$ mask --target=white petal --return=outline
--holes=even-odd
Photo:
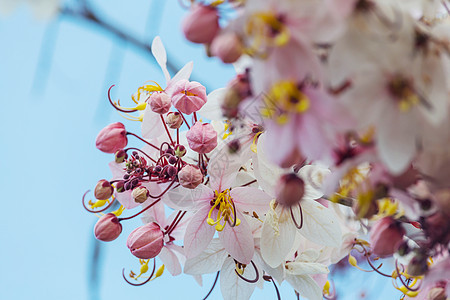
[[[166,66],[167,62],[167,56],[166,51],[160,37],[156,36],[153,41],[151,47],[152,53],[155,59],[161,68],[163,72],[166,79],[166,83],[168,83],[170,79],[170,76]]]
[[[213,91],[209,94],[208,93],[207,101],[203,106],[198,112],[199,115],[210,120],[225,120],[224,116],[223,116],[221,108],[221,104],[224,98],[227,91],[227,89],[225,88],[220,88]]]
[[[286,275],[286,279],[291,285],[301,296],[306,298],[310,300],[322,300],[322,291],[316,282],[308,275]]]
[[[141,125],[142,137],[146,139],[152,139],[160,137],[163,134],[165,134],[164,128],[162,122],[160,115],[156,113],[151,110],[150,105],[147,105],[144,111],[144,113],[143,120]]]
[[[250,298],[257,284],[252,284],[245,281],[241,279],[236,275],[235,270],[235,264],[234,260],[229,256],[225,261],[221,270],[220,275],[220,287],[222,295],[225,300],[245,300]],[[256,274],[252,265],[248,265],[245,269],[243,276],[246,278],[251,279],[255,278]]]
[[[159,255],[158,256],[164,264],[165,266],[172,276],[176,276],[180,274],[181,274],[182,269],[181,271],[180,257],[181,253],[177,252],[183,249],[180,246],[172,244],[173,245],[167,245],[163,247]],[[181,249],[176,249],[178,247]]]
[[[325,274],[329,273],[329,269],[324,265],[319,263],[309,262],[299,262],[295,261],[297,262],[290,262],[286,264],[287,269],[290,274],[295,275],[306,275],[321,274]]]
[[[253,259],[255,263],[258,266],[262,266],[262,268],[267,274],[271,276],[280,284],[281,284],[284,279],[285,275],[285,270],[284,265],[281,264],[275,268],[273,268],[266,264],[266,262],[262,259],[260,251],[255,251],[255,254]]]
[[[303,219],[303,226],[300,231],[301,234],[309,240],[318,244],[337,247],[342,243],[342,235],[338,220],[332,211],[314,200],[307,199],[303,199],[301,203]],[[299,211],[293,207],[294,212]]]
[[[176,188],[172,189],[164,195],[163,200],[168,206],[176,210],[185,210],[190,211],[203,205],[204,202],[213,199],[214,194],[212,190],[205,185],[201,184],[194,189],[188,189],[180,186]]]
[[[272,199],[270,196],[263,191],[257,188],[253,187],[238,187],[234,188],[230,191],[230,195],[235,203],[237,209],[242,212],[247,212],[252,216],[252,212],[256,212],[261,216],[266,213],[269,208],[269,204]]]
[[[208,247],[199,255],[193,258],[187,260],[184,267],[184,273],[194,275],[198,275],[216,272],[220,270],[224,262],[227,257],[227,254],[221,242],[217,239],[213,239]]]
[[[275,268],[285,261],[286,256],[290,251],[295,240],[296,228],[292,223],[289,212],[285,210],[278,215],[274,210],[270,209],[267,213],[263,224],[261,236],[261,253],[264,260],[270,267]],[[277,212],[282,211],[277,209]]]

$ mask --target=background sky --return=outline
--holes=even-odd
[[[139,225],[139,220],[125,223],[123,234],[113,242],[99,244],[99,258],[92,260],[96,242],[93,237],[93,226],[98,218],[82,210],[81,196],[88,189],[93,189],[99,179],[111,177],[107,163],[113,158],[95,149],[95,137],[102,128],[112,122],[123,121],[130,131],[138,132],[136,124],[126,123],[111,107],[107,101],[107,89],[114,83],[113,97],[121,99],[123,104],[130,103],[130,95],[143,83],[148,80],[164,83],[162,74],[149,53],[90,22],[61,14],[48,22],[36,21],[27,5],[23,4],[11,14],[0,17],[0,139],[2,198],[0,226],[0,299],[179,299],[202,299],[211,286],[214,276],[204,276],[204,286],[200,288],[190,276],[171,277],[169,273],[142,287],[133,287],[126,284],[121,277],[122,268],[139,270],[139,263],[129,252],[125,244],[128,233]],[[90,2],[94,11],[103,19],[149,45],[156,34],[161,36],[172,63],[180,67],[189,61],[194,60],[194,78],[207,86],[208,92],[225,85],[234,73],[233,69],[205,56],[203,47],[187,43],[180,33],[180,22],[185,11],[175,0],[161,1],[142,1],[99,0]],[[353,272],[351,274],[335,276],[337,285],[347,290],[339,299],[358,299],[363,291],[368,290],[366,299],[398,299],[399,294],[394,292],[389,280],[373,274],[369,275]],[[273,288],[267,283],[264,290],[256,290],[252,299],[276,299]],[[281,286],[282,299],[295,299],[292,291],[286,283]],[[221,299],[218,286],[209,299]],[[77,1],[67,1],[63,4],[75,8]],[[92,277],[92,270],[97,270],[97,276]]]

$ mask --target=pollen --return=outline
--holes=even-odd
[[[211,202],[211,208],[208,214],[207,223],[212,226],[215,226],[215,229],[220,232],[225,228],[226,223],[233,227],[239,225],[241,221],[237,218],[236,213],[235,206],[231,197],[229,193],[231,189],[227,189],[219,193],[216,189],[214,198]],[[213,212],[216,208],[218,211],[217,218],[215,221],[212,217]]]
[[[290,114],[300,114],[306,112],[310,106],[310,100],[299,88],[293,81],[280,81],[273,85],[267,96],[265,98],[265,108],[263,108],[261,112],[264,117],[274,119],[278,123],[282,125],[288,123]]]

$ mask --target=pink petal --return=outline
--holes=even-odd
[[[219,233],[219,238],[227,251],[232,257],[238,261],[243,264],[249,264],[253,257],[254,253],[254,242],[251,229],[244,216],[238,212],[238,217],[241,221],[240,225],[233,227],[229,226],[229,224],[226,224],[223,231]]]
[[[249,212],[251,215],[254,210],[258,215],[263,216],[265,212],[269,209],[269,204],[272,199],[270,196],[263,191],[257,188],[251,187],[238,187],[233,189],[229,192],[235,204],[237,209],[242,212]]]
[[[211,207],[209,205],[201,208],[195,213],[187,227],[184,239],[184,243],[185,253],[187,258],[191,258],[196,256],[200,254],[209,244],[213,237],[215,232],[215,228],[206,222]],[[216,216],[212,216],[213,218]]]

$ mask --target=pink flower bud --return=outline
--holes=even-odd
[[[123,124],[119,122],[117,122],[107,126],[100,131],[96,139],[96,147],[101,151],[107,153],[115,153],[117,150],[122,149],[127,145],[127,138],[126,133],[127,133]]]
[[[179,112],[169,112],[166,117],[166,123],[170,129],[176,129],[180,128],[183,123],[183,120]]]
[[[183,21],[182,25],[182,29],[185,36],[188,40],[194,43],[200,43],[207,44],[211,43],[214,38],[219,30],[219,18],[216,7],[201,5],[193,5],[189,13]]]
[[[112,195],[114,191],[114,190],[109,181],[105,180],[100,180],[97,184],[94,191],[94,195],[96,199],[100,200],[104,200],[109,199]]]
[[[174,85],[172,91],[172,102],[175,107],[181,112],[188,115],[199,110],[207,101],[206,88],[198,82],[185,80],[178,80]]]
[[[179,158],[183,157],[186,153],[186,149],[182,144],[181,146],[180,144],[175,146],[174,151],[175,156]]]
[[[178,172],[178,177],[180,185],[186,188],[191,189],[195,189],[198,185],[202,183],[203,179],[203,175],[199,168],[196,167],[191,165],[186,165]]]
[[[148,259],[156,257],[160,253],[162,248],[164,244],[163,239],[164,235],[160,228],[161,227],[157,224],[153,222],[137,228],[131,232],[127,240],[127,246],[130,250],[132,254],[138,258],[143,259]]]
[[[427,295],[427,300],[444,300],[448,299],[446,293],[445,289],[442,287],[438,286],[436,287],[432,287],[434,288],[430,289]]]
[[[112,213],[107,213],[100,218],[95,225],[94,230],[95,237],[99,240],[107,242],[115,240],[122,232],[122,226],[119,221],[116,215]]]
[[[404,229],[400,224],[390,217],[386,217],[381,219],[375,223],[370,232],[372,249],[374,254],[383,257],[391,256],[396,252],[402,241],[405,233]]]
[[[121,149],[117,151],[116,150],[115,157],[115,162],[117,163],[121,163],[125,161],[125,158],[126,160],[128,156],[126,152],[122,149]]]
[[[288,174],[283,174],[278,181],[275,192],[276,196],[276,201],[281,204],[288,206],[294,205],[300,202],[304,194],[305,189],[305,185],[303,180],[294,173],[290,173]]]
[[[241,39],[236,34],[232,32],[228,32],[217,36],[213,41],[210,48],[211,54],[218,57],[225,63],[234,63],[239,59],[243,52],[243,48]]]
[[[171,100],[169,96],[164,92],[153,92],[148,101],[149,101],[149,104],[152,111],[159,114],[164,114],[168,112],[170,110],[171,106]]]
[[[212,151],[217,145],[217,133],[211,124],[207,123],[196,122],[189,130],[186,135],[187,140],[190,148],[195,151],[199,153],[208,153]]]
[[[132,192],[132,196],[135,202],[140,203],[144,203],[147,199],[149,195],[149,191],[145,187],[141,186],[137,186],[139,187],[134,188]]]

